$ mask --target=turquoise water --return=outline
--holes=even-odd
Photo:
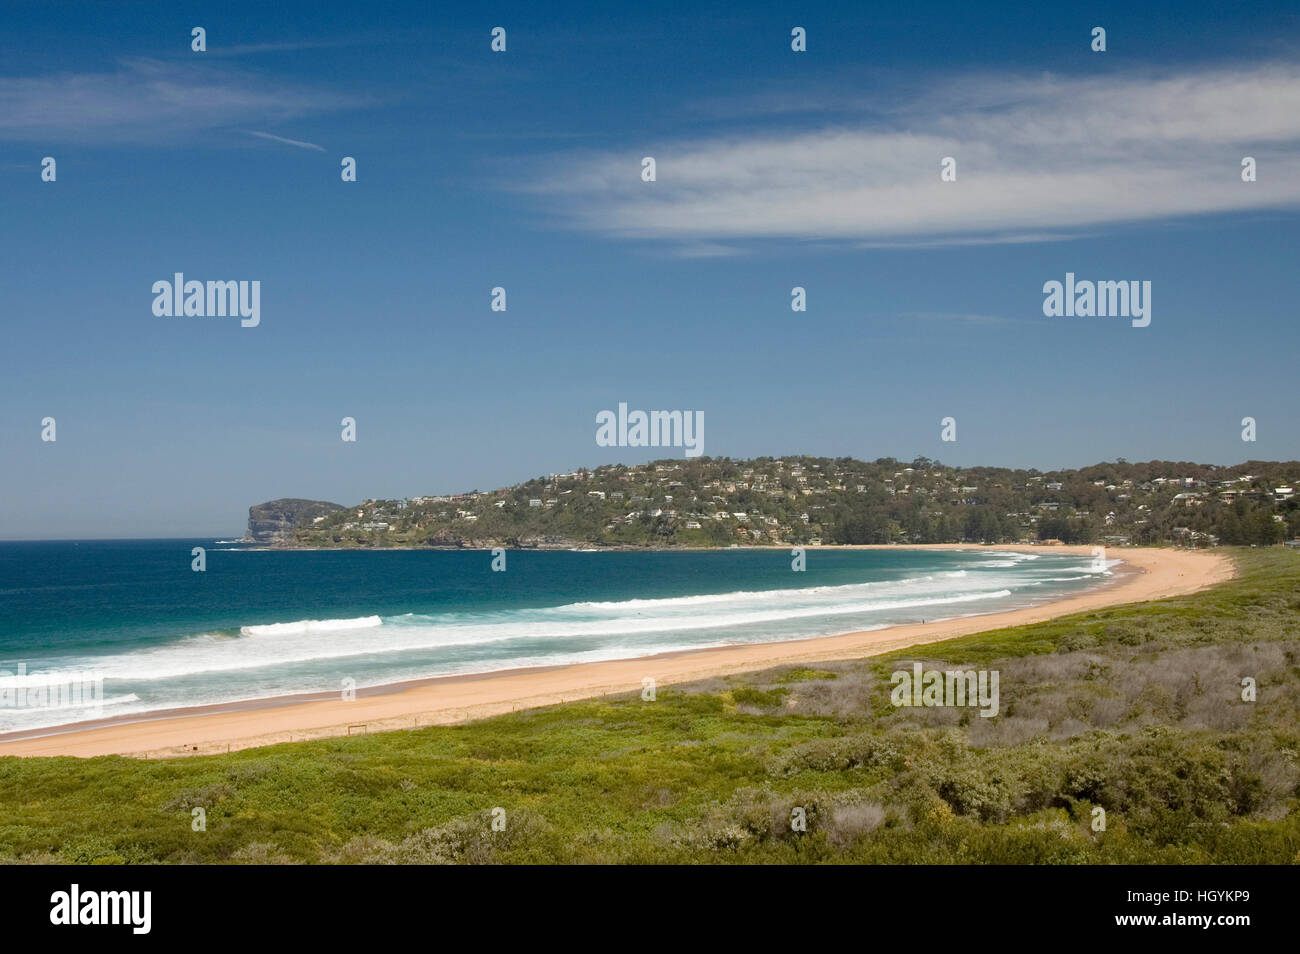
[[[808,551],[806,572],[792,572],[790,551],[630,552],[509,551],[506,572],[492,572],[492,555],[483,551],[265,551],[202,540],[0,543],[0,731],[42,727],[95,718],[301,692],[338,692],[345,678],[363,687],[429,676],[626,657],[700,647],[822,636],[901,623],[997,612],[1058,598],[1099,584],[1112,570],[1080,555],[999,551]],[[102,680],[102,696],[48,699],[31,689],[62,684],[79,672]],[[207,547],[207,572],[191,570],[191,547]],[[27,690],[26,703],[16,702],[4,690]]]

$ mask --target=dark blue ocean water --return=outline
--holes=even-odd
[[[492,555],[484,551],[266,551],[202,540],[0,543],[0,688],[53,684],[74,672],[102,678],[103,701],[91,711],[83,704],[0,705],[0,731],[168,708],[308,691],[336,691],[345,677],[365,686],[427,676],[630,656],[720,644],[812,637],[912,621],[1002,611],[1097,585],[1110,571],[1069,553],[1020,554],[988,548],[975,551],[808,551],[806,572],[792,572],[790,551],[627,552],[509,551],[504,572],[492,572]],[[191,547],[207,547],[207,571],[192,571]]]

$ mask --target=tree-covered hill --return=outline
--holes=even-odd
[[[340,510],[314,513],[278,536],[279,545],[327,547],[438,546],[446,547],[695,546],[975,542],[998,543],[1038,540],[1106,544],[1265,545],[1300,536],[1300,504],[1293,491],[1300,482],[1300,462],[1251,461],[1229,467],[1176,461],[1106,462],[1075,470],[1044,471],[986,467],[956,468],[923,457],[915,460],[794,457],[742,460],[700,457],[601,467],[547,476],[491,491],[366,501]]]

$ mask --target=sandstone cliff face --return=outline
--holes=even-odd
[[[257,543],[274,545],[287,542],[296,526],[310,523],[313,518],[344,509],[341,505],[328,502],[291,498],[285,498],[266,502],[249,508],[248,530],[245,538]]]

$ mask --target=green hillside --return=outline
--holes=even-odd
[[[631,466],[616,465],[551,476],[492,491],[365,502],[305,519],[275,538],[280,545],[326,547],[439,546],[445,547],[700,546],[967,542],[994,543],[1057,539],[1067,543],[1216,545],[1268,544],[1300,536],[1300,462],[1249,462],[1231,467],[1165,461],[1104,463],[1077,470],[1045,472],[994,468],[954,468],[923,458],[909,462],[799,457],[738,460],[704,457]]]

